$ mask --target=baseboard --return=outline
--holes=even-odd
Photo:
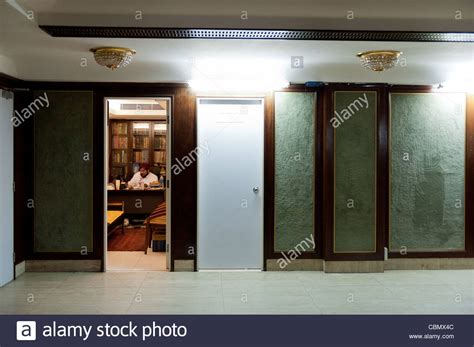
[[[324,261],[324,267],[323,265],[324,272],[329,273],[380,273],[384,272],[384,261]]]
[[[26,260],[26,272],[101,272],[101,260]]]
[[[474,258],[413,258],[394,258],[388,259],[385,263],[385,270],[443,270],[470,269],[474,269]]]
[[[177,272],[194,272],[194,260],[174,260],[174,271]]]
[[[384,270],[445,270],[468,269],[474,269],[474,258],[408,258],[404,259],[398,258],[393,258],[386,261],[327,261],[320,259],[297,259],[293,261],[285,266],[281,267],[277,259],[267,259],[266,263],[267,271],[323,271],[327,273],[375,273],[384,272]],[[15,274],[16,278],[20,277],[24,272],[101,272],[101,260],[27,260],[20,263],[15,266]],[[194,260],[174,260],[174,272],[194,272]]]
[[[266,270],[269,271],[323,271],[323,259],[296,259],[289,262],[285,262],[278,259],[266,259]]]
[[[18,278],[25,273],[26,269],[26,261],[23,261],[18,264],[15,265],[15,279]]]

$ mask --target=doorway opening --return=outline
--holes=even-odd
[[[171,97],[155,97],[153,98],[106,98],[105,103],[106,120],[105,133],[105,158],[106,224],[104,235],[104,271],[168,271],[170,267],[170,195],[171,197],[169,172],[171,135]]]

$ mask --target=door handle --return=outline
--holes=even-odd
[[[259,187],[254,187],[253,190],[253,191],[256,195],[259,191]]]

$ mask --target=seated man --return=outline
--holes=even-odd
[[[144,188],[148,188],[152,182],[158,182],[158,177],[149,170],[149,164],[144,163],[140,165],[140,167],[139,172],[135,173],[131,180],[128,183],[128,188],[134,189],[137,188],[143,189]]]

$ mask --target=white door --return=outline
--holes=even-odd
[[[198,223],[197,264],[199,270],[226,269],[262,269],[263,263],[263,171],[264,103],[262,98],[198,98],[197,103],[198,177]]]
[[[13,93],[5,92],[0,90],[0,157],[1,161],[0,170],[0,209],[1,213],[0,234],[0,287],[13,280],[14,273],[13,272],[14,265],[13,260],[13,237],[14,233],[13,228],[13,158],[13,125],[11,121],[13,114]]]

